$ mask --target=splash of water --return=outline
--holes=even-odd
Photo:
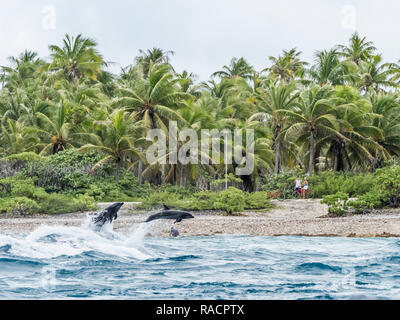
[[[80,227],[52,226],[43,225],[27,235],[0,235],[0,247],[6,246],[10,246],[9,252],[15,255],[40,259],[43,258],[53,258],[61,256],[74,256],[79,255],[85,252],[95,251],[124,258],[133,258],[141,260],[152,258],[145,249],[144,240],[147,233],[154,224],[148,223],[142,223],[134,227],[130,235],[126,236],[114,232],[113,227],[113,223],[106,223],[99,232],[95,232],[95,227],[92,221],[92,216],[88,215]]]
[[[153,222],[147,223],[141,223],[132,229],[132,232],[130,236],[125,240],[126,245],[136,247],[136,248],[145,246],[144,245],[144,241],[145,237],[152,226],[154,226],[154,220]]]

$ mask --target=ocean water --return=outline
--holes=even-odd
[[[28,235],[0,234],[0,299],[208,299],[394,299],[400,299],[400,238],[372,238],[358,239],[346,238],[218,236],[207,237],[155,238],[145,238],[146,230],[158,227],[156,223],[141,225],[132,231],[130,236],[123,236],[112,231],[112,226],[100,233],[93,232],[86,223],[81,227],[43,226]]]

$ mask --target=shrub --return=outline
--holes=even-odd
[[[137,177],[134,176],[132,172],[130,172],[123,170],[121,176],[120,174],[120,179],[118,187],[120,191],[124,193],[128,197],[136,199],[141,198],[146,196],[150,193],[149,186],[145,184],[140,185],[139,186]],[[184,190],[180,190],[185,192],[189,189],[185,188],[181,188]],[[115,183],[114,181],[115,179],[113,175],[112,180]]]
[[[87,201],[91,198],[85,198],[85,200],[77,200],[71,196],[63,194],[59,194],[53,193],[50,194],[44,199],[39,203],[41,212],[48,214],[72,213],[85,210],[89,210],[94,206],[88,206],[86,201]]]
[[[104,188],[96,184],[92,184],[86,192],[85,195],[89,196],[93,198],[97,201],[100,201],[104,199],[105,197],[105,195]]]
[[[167,205],[167,206],[179,209],[184,209],[183,200],[182,202],[181,198],[182,197],[177,194],[172,194],[165,191],[161,192],[156,192],[150,193],[147,197],[143,199],[141,204],[139,207],[143,209],[149,209],[161,206],[162,205]],[[184,208],[189,210],[189,207]]]
[[[70,149],[47,157],[43,161],[30,163],[28,167],[23,172],[28,177],[36,177],[36,185],[44,188],[48,192],[67,192],[72,190],[75,194],[84,193],[94,181],[94,176],[88,174],[89,173],[94,164],[98,162],[102,157],[97,153],[80,153],[74,149]],[[106,172],[109,168],[105,167],[96,171],[96,178],[107,176]]]
[[[6,160],[8,162],[18,163],[18,162],[22,163],[31,162],[43,161],[44,159],[44,157],[37,154],[33,152],[22,152],[24,153],[10,155],[3,159]]]
[[[76,206],[76,210],[74,210],[74,212],[77,211],[84,212],[98,209],[98,207],[95,203],[95,202],[94,198],[87,195],[78,195],[74,201]]]
[[[24,215],[36,213],[40,211],[40,207],[39,206],[34,200],[24,197],[11,197],[9,198],[4,198],[0,199],[0,212],[2,213],[17,214]]]
[[[182,198],[191,197],[195,192],[195,188],[192,186],[185,186],[187,187],[179,186],[175,186],[170,184],[166,184],[158,187],[155,189],[159,192],[167,192],[171,194],[174,194]]]
[[[256,192],[252,193],[246,193],[245,196],[245,209],[265,209],[272,208],[272,203],[271,205],[269,194],[266,192]]]
[[[395,208],[400,207],[400,166],[391,166],[393,167],[382,168],[377,170],[374,175],[374,184],[370,191],[355,200],[349,202],[349,205],[353,207],[358,212],[362,213],[369,209],[377,209],[387,207]]]
[[[355,200],[351,200],[347,203],[350,207],[354,208],[356,214],[357,213],[363,213],[367,212],[371,209],[375,209],[383,207],[383,205],[380,193],[375,191],[374,189],[366,194],[361,196]]]
[[[338,193],[331,195],[324,196],[322,201],[321,199],[321,204],[327,204],[329,213],[334,214],[341,215],[345,213],[348,209],[348,205],[349,195],[341,192],[338,192]]]
[[[209,191],[204,191],[194,194],[192,201],[188,202],[190,203],[185,205],[189,206],[192,210],[200,210],[198,211],[205,210],[210,210],[214,209],[214,203],[215,203],[217,199],[218,193]]]
[[[373,174],[358,174],[338,172],[328,171],[308,178],[308,180],[310,187],[314,192],[314,197],[321,198],[326,195],[335,194],[339,192],[347,193],[351,197],[358,196],[364,194],[369,191],[372,187],[374,183],[374,178]]]
[[[229,214],[231,214],[235,212],[239,212],[244,211],[245,203],[245,197],[243,191],[233,187],[231,187],[226,190],[219,192],[216,198],[214,203],[213,208],[218,210],[222,210]]]
[[[25,169],[29,164],[37,162],[42,161],[44,158],[32,152],[25,152],[23,153],[11,155],[1,160],[0,161],[0,178],[12,177],[16,175]]]

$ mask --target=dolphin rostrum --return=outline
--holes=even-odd
[[[160,212],[149,217],[145,222],[149,222],[154,220],[163,219],[176,219],[175,223],[179,223],[180,222],[184,219],[191,219],[195,217],[188,212],[183,211],[171,210],[168,206],[164,205],[163,204],[164,210]]]
[[[120,209],[123,205],[125,203],[115,203],[110,206],[104,209],[92,218],[92,221],[98,230],[100,230],[106,222],[112,223],[112,221],[117,219],[117,214]]]

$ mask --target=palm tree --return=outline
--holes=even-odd
[[[375,118],[374,119],[372,124],[383,132],[383,138],[376,140],[391,156],[400,156],[400,101],[398,96],[393,94],[374,93],[369,97],[372,105],[372,112],[380,116]],[[385,156],[383,155],[376,157],[379,162]]]
[[[223,67],[221,71],[218,71],[212,74],[212,77],[219,76],[217,77],[226,78],[234,78],[241,77],[245,79],[250,79],[252,76],[254,71],[252,66],[248,64],[248,62],[242,57],[240,58],[232,58],[232,59],[229,66],[225,65]]]
[[[117,98],[114,100],[113,105],[123,107],[132,112],[130,118],[135,121],[142,120],[146,128],[162,128],[167,132],[167,120],[182,120],[179,114],[176,110],[180,107],[185,106],[185,99],[191,98],[190,94],[180,91],[177,85],[177,80],[173,78],[173,74],[170,66],[166,64],[160,65],[151,64],[148,78],[143,78],[133,83],[128,82],[122,86],[117,88]]]
[[[349,41],[349,46],[340,45],[338,46],[339,54],[347,60],[352,61],[358,65],[359,65],[361,61],[367,62],[374,56],[377,49],[374,47],[372,42],[366,41],[366,37],[361,38],[356,31],[351,37]]]
[[[16,154],[31,150],[33,150],[39,141],[35,127],[29,127],[18,121],[7,119],[7,125],[1,125],[1,142],[0,146],[5,146],[5,148],[0,147],[0,151],[7,156],[12,154]]]
[[[345,76],[345,67],[343,63],[339,59],[339,55],[336,49],[332,49],[328,51],[324,50],[322,51],[317,51],[315,54],[315,63],[308,72],[312,80],[316,83],[322,86],[327,84],[336,85],[344,84]]]
[[[38,132],[42,135],[42,140],[46,141],[42,145],[43,147],[40,154],[47,154],[51,149],[51,153],[54,154],[65,150],[69,147],[74,147],[71,140],[73,136],[71,129],[71,123],[67,122],[67,109],[65,103],[61,100],[58,104],[57,108],[55,113],[50,117],[43,113],[39,112],[38,111],[37,116],[40,120],[40,126]]]
[[[272,63],[270,67],[263,70],[263,71],[267,71],[274,77],[276,77],[282,81],[289,82],[298,77],[302,77],[305,71],[304,67],[308,64],[300,59],[301,52],[294,48],[288,51],[283,50],[283,55],[276,57],[270,56],[269,59]]]
[[[8,59],[11,64],[11,67],[2,66],[0,68],[3,73],[3,81],[9,89],[17,88],[22,86],[27,80],[32,80],[35,78],[36,74],[40,67],[44,65],[44,61],[38,58],[38,53],[31,51],[26,50],[17,57],[9,57]]]
[[[308,154],[309,158],[308,173],[311,177],[313,173],[316,145],[317,141],[324,136],[334,134],[339,135],[338,128],[338,122],[335,116],[335,107],[332,98],[333,91],[331,87],[327,86],[321,87],[313,84],[310,88],[300,93],[298,102],[292,110],[278,110],[277,112],[287,116],[289,120],[289,125],[284,134],[286,140],[292,138],[304,145],[308,145]]]
[[[63,42],[63,46],[61,47],[54,45],[48,46],[51,53],[52,62],[49,66],[50,71],[62,72],[68,81],[71,82],[78,79],[85,78],[90,78],[96,80],[102,71],[102,67],[107,65],[100,54],[96,49],[97,43],[95,40],[89,38],[85,38],[80,34],[75,38],[66,34]]]
[[[392,88],[397,87],[396,83],[390,79],[390,76],[395,73],[395,71],[390,64],[381,64],[382,58],[379,56],[374,56],[368,61],[360,61],[359,66],[358,76],[356,79],[356,84],[366,93],[368,93],[369,89],[372,88],[376,91],[379,91],[382,87],[387,88],[387,87]]]
[[[252,173],[248,175],[244,175],[240,176],[243,182],[245,191],[252,192],[259,188],[261,181],[260,174],[263,170],[270,171],[274,164],[274,153],[271,147],[272,145],[271,137],[268,130],[262,122],[254,121],[251,118],[245,121],[242,121],[235,127],[242,130],[242,148],[238,150],[234,150],[235,152],[240,151],[243,157],[247,161],[251,161],[255,164]],[[247,141],[247,130],[250,129],[254,131],[254,138],[249,145],[246,145]],[[244,163],[237,165],[234,161],[232,171],[234,172],[236,168],[243,167]],[[247,152],[247,149],[253,151]]]
[[[343,171],[345,168],[345,159],[347,162],[347,168],[350,170],[357,165],[359,167],[368,165],[372,162],[374,153],[383,150],[376,141],[383,138],[381,129],[373,125],[373,120],[380,116],[374,113],[368,100],[360,95],[356,89],[350,87],[342,86],[336,88],[335,94],[336,114],[339,125],[338,130],[339,134],[334,134],[327,136],[325,141],[329,140],[328,156],[334,157],[333,166],[333,171]]]
[[[255,120],[266,121],[273,131],[273,140],[275,151],[275,161],[274,174],[278,174],[280,170],[281,160],[281,152],[282,136],[281,134],[285,128],[287,116],[280,110],[291,110],[294,106],[298,95],[296,92],[296,85],[293,83],[286,84],[285,82],[281,84],[270,85],[266,90],[258,90],[257,96],[257,107],[259,112],[253,115],[250,119],[251,121]]]
[[[199,87],[195,85],[195,81],[197,77],[192,73],[190,73],[185,70],[181,73],[182,74],[176,73],[176,77],[178,78],[178,83],[180,87],[180,91],[184,92],[189,93],[195,97],[199,98],[201,94],[199,90],[198,92]]]
[[[159,48],[154,48],[146,50],[147,51],[139,50],[140,54],[136,59],[136,63],[139,64],[143,65],[143,73],[145,79],[148,75],[152,64],[169,64],[170,56],[174,56],[174,51],[170,50],[169,51],[165,51]]]
[[[16,121],[21,117],[24,112],[25,108],[25,104],[27,100],[27,95],[23,89],[17,88],[15,92],[11,92],[7,89],[4,89],[2,98],[0,102],[0,111],[2,114],[1,122],[4,124],[8,119],[12,119]]]
[[[144,138],[138,138],[138,133],[143,129],[138,126],[133,126],[131,121],[129,119],[129,113],[122,109],[116,109],[109,115],[108,115],[106,120],[100,121],[95,121],[94,126],[95,124],[96,131],[88,134],[81,134],[81,137],[85,137],[89,142],[78,149],[82,152],[93,150],[106,154],[103,158],[93,166],[92,171],[93,171],[98,167],[110,161],[114,162],[115,166],[115,175],[116,183],[119,184],[119,179],[121,167],[124,159],[129,159],[133,161],[138,159],[145,160],[137,146],[146,142]]]
[[[151,63],[148,77],[137,78],[134,82],[125,82],[122,86],[117,88],[117,98],[114,100],[113,105],[125,108],[131,112],[130,119],[133,121],[141,121],[145,128],[150,129],[161,128],[168,137],[168,121],[183,121],[177,110],[186,105],[185,99],[189,99],[193,96],[185,92],[180,91],[177,85],[177,80],[173,78],[171,67],[167,64],[158,65]],[[140,184],[142,176],[143,163],[139,161],[138,178]]]

